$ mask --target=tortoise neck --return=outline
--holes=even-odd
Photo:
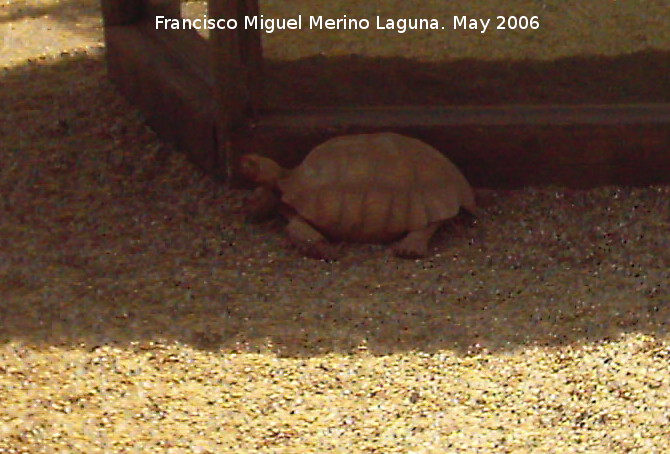
[[[276,188],[279,182],[283,179],[287,178],[290,174],[291,171],[281,166],[273,160],[266,158],[260,161],[261,167],[260,176],[261,174],[260,183],[273,188]]]
[[[291,174],[291,170],[280,166],[278,166],[278,176],[277,181],[282,180],[288,178]]]
[[[272,169],[272,176],[270,181],[273,186],[273,187],[277,188],[278,185],[280,181],[288,177],[290,172],[286,169],[278,165]]]

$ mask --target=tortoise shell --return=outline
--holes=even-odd
[[[283,201],[314,226],[327,236],[342,240],[368,242],[383,242],[393,240],[408,232],[425,228],[429,224],[455,217],[461,206],[472,212],[475,208],[473,190],[463,175],[453,163],[434,148],[419,140],[393,133],[379,133],[342,136],[331,139],[313,149],[299,166],[286,178],[278,182]]]

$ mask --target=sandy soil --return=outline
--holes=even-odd
[[[274,19],[302,17],[302,30],[280,30],[262,34],[266,64],[267,94],[269,106],[431,105],[468,104],[580,104],[670,102],[670,28],[666,19],[669,6],[667,0],[653,1],[601,2],[517,0],[504,5],[494,0],[462,2],[428,1],[420,4],[389,0],[373,3],[355,0],[322,4],[303,2],[260,2],[261,12],[265,18]],[[437,19],[443,30],[376,30],[376,16],[382,21],[415,18]],[[369,30],[344,29],[336,30],[308,29],[309,17],[369,19]],[[538,29],[498,29],[499,17],[537,17]],[[487,31],[454,29],[454,16],[491,21]],[[206,10],[205,1],[190,1],[183,4],[183,14],[190,18],[202,17]]]
[[[242,215],[245,192],[229,190],[203,176],[181,157],[164,146],[106,80],[104,64],[97,52],[101,29],[96,26],[59,45],[56,21],[31,13],[39,2],[3,2],[0,28],[6,37],[15,21],[34,21],[55,32],[50,40],[40,33],[26,35],[10,55],[3,52],[0,85],[0,327],[0,452],[13,453],[155,453],[456,452],[663,452],[670,439],[670,337],[670,229],[669,187],[599,188],[588,192],[549,187],[494,194],[483,218],[473,225],[450,225],[438,234],[430,260],[396,261],[380,246],[343,246],[343,260],[330,264],[303,259],[286,246],[278,223],[248,225]],[[55,17],[95,24],[98,12],[94,1],[39,3]]]

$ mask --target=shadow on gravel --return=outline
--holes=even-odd
[[[243,218],[244,191],[227,190],[201,174],[182,157],[161,144],[106,79],[104,63],[100,57],[83,56],[52,62],[43,62],[7,71],[0,78],[0,218],[0,335],[3,342],[13,339],[36,345],[73,344],[91,348],[106,342],[124,344],[157,340],[178,341],[209,349],[256,351],[269,348],[281,355],[296,356],[352,351],[364,343],[374,355],[411,350],[502,351],[532,345],[557,345],[613,339],[624,332],[667,333],[670,308],[667,188],[607,188],[583,193],[555,188],[521,191],[496,196],[485,217],[473,225],[456,222],[446,227],[434,242],[435,257],[422,261],[399,261],[378,246],[346,246],[342,261],[330,264],[302,259],[285,246],[278,224],[248,225]]]

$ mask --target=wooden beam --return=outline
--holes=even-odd
[[[553,184],[575,187],[589,187],[612,184],[639,185],[670,183],[670,105],[653,105],[591,106],[529,106],[369,109],[318,109],[294,111],[270,112],[254,124],[244,149],[274,157],[284,165],[295,166],[315,146],[329,138],[338,135],[382,131],[394,131],[422,139],[442,151],[461,167],[468,178],[477,186],[505,188]]]
[[[138,24],[138,28],[149,37],[161,43],[163,48],[174,58],[184,65],[188,66],[188,71],[194,72],[204,81],[213,87],[214,83],[210,62],[210,50],[207,41],[195,30],[157,30],[151,20],[141,24]]]
[[[670,104],[625,104],[623,105],[528,105],[478,106],[452,106],[446,107],[424,106],[373,107],[365,108],[321,108],[275,109],[267,111],[259,125],[270,125],[290,127],[323,128],[329,127],[346,128],[358,126],[367,127],[401,127],[409,124],[425,126],[443,125],[448,126],[471,125],[562,125],[585,124],[670,124]]]
[[[243,27],[240,30],[240,54],[242,58],[242,63],[245,70],[245,74],[248,97],[248,108],[252,117],[256,118],[265,107],[264,69],[263,60],[262,43],[260,31],[252,28],[247,29]],[[240,0],[240,6],[242,9],[242,15],[249,17],[260,15],[258,0]]]
[[[105,26],[126,25],[135,23],[141,20],[145,11],[145,4],[144,0],[102,0],[103,21]]]
[[[259,108],[258,104],[262,101],[260,71],[262,58],[261,53],[260,32],[256,30],[245,31],[243,27],[245,16],[259,13],[257,0],[208,0],[208,17],[215,19],[237,19],[238,29],[228,29],[216,28],[210,31],[211,62],[217,111],[217,133],[219,152],[225,159],[229,177],[234,178],[237,174],[235,167],[238,161],[238,144],[242,139],[243,126],[254,119]]]
[[[140,109],[159,136],[185,153],[200,167],[215,178],[224,179],[223,166],[218,160],[215,136],[214,104],[210,85],[203,79],[190,62],[183,60],[161,41],[157,39],[146,23],[130,26],[106,26],[107,65],[110,78],[127,98]],[[207,46],[202,40],[191,41],[194,53],[204,51],[198,46]]]
[[[211,52],[210,57],[214,82],[213,91],[215,102],[216,134],[218,159],[225,163],[227,177],[231,177],[238,172],[233,168],[237,159],[234,151],[238,148],[232,145],[236,140],[234,135],[244,122],[246,114],[247,95],[240,52],[240,35],[236,29],[222,29],[218,27],[210,31],[209,39]],[[216,20],[232,18],[238,20],[241,13],[238,2],[234,0],[208,0],[208,17]]]

